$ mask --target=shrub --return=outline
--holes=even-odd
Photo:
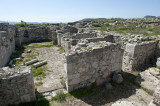
[[[19,23],[21,24],[17,24],[17,26],[21,27],[25,27],[26,26],[25,23]]]

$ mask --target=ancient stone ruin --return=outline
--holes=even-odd
[[[0,105],[18,104],[24,102],[29,102],[35,100],[35,92],[34,79],[32,73],[32,68],[29,66],[25,66],[27,65],[34,64],[35,67],[39,67],[39,65],[33,63],[39,62],[35,58],[27,63],[22,67],[15,67],[12,63],[9,65],[13,68],[10,68],[7,66],[10,61],[10,57],[15,51],[15,47],[19,47],[26,43],[40,41],[52,41],[59,46],[64,48],[65,53],[63,53],[64,65],[64,72],[66,76],[66,84],[67,92],[70,92],[74,90],[88,86],[91,86],[94,82],[98,87],[112,80],[113,75],[122,76],[118,74],[123,71],[127,71],[140,70],[146,68],[151,63],[156,62],[158,55],[158,41],[154,38],[150,37],[143,37],[138,35],[134,35],[128,40],[123,36],[119,34],[108,32],[103,32],[90,28],[80,27],[78,22],[75,26],[67,25],[62,26],[60,25],[50,25],[50,27],[41,26],[35,25],[30,25],[28,29],[23,29],[19,28],[15,25],[11,25],[4,23],[6,24],[0,24],[0,86],[0,95],[1,93],[0,101]],[[153,103],[160,105],[159,88],[158,85],[154,95]],[[49,62],[47,61],[41,61],[40,65],[44,62],[46,64]]]

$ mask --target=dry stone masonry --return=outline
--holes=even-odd
[[[26,29],[18,29],[16,37],[15,36],[16,44],[17,46],[21,46],[22,43],[26,43],[30,42],[41,41],[52,40],[56,43],[57,36],[56,35],[55,31],[52,31],[54,30],[47,27],[37,26],[32,27],[34,26],[32,26]]]
[[[33,78],[32,73],[31,67],[25,67],[15,68],[15,69],[7,67],[4,67],[0,69],[0,106],[5,106],[10,104],[10,105],[14,104],[18,104],[20,103],[34,101],[35,99],[35,90]]]
[[[106,88],[110,89],[113,87],[109,82],[113,76],[113,81],[117,83],[121,83],[123,81],[123,77],[118,73],[122,71],[121,70],[125,71],[138,70],[145,67],[149,64],[155,59],[159,56],[158,50],[160,50],[158,47],[158,41],[153,38],[145,37],[137,35],[129,35],[123,36],[119,34],[104,31],[104,32],[94,29],[90,27],[89,23],[78,23],[74,25],[60,24],[53,24],[48,26],[36,25],[28,25],[23,28],[18,27],[15,25],[10,25],[5,23],[0,25],[0,88],[0,105],[4,106],[11,104],[18,104],[24,102],[29,102],[35,100],[35,90],[32,73],[32,69],[26,65],[29,65],[35,63],[34,66],[37,67],[43,64],[47,64],[47,61],[43,61],[38,63],[37,59],[25,63],[26,66],[12,68],[4,67],[9,61],[11,55],[14,51],[16,46],[22,46],[23,43],[27,43],[37,41],[52,41],[60,46],[64,48],[65,52],[63,55],[65,60],[64,69],[66,73],[67,78],[66,85],[68,92],[72,91],[76,89],[88,86],[95,82],[98,85],[106,84]],[[159,104],[159,87],[157,87],[157,91],[155,92],[153,101],[155,104]],[[132,104],[132,102],[119,102],[116,104]],[[31,49],[26,52],[31,53]],[[157,61],[157,66],[159,66],[159,61]],[[10,64],[14,63],[10,60]]]
[[[15,38],[16,30],[15,26],[7,24],[0,24],[0,67],[2,67],[6,65],[9,60],[10,57],[15,48]]]
[[[109,80],[110,79],[108,79],[111,74],[115,72],[119,72],[121,71],[122,61],[123,50],[122,50],[120,45],[118,44],[106,42],[107,43],[103,42],[103,46],[101,45],[103,47],[93,47],[93,49],[87,51],[87,48],[86,51],[78,53],[75,52],[75,53],[66,54],[66,58],[65,69],[68,77],[67,81],[67,85],[68,91],[71,91],[82,87],[89,86],[96,81],[97,85],[100,85]]]
[[[135,70],[139,70],[147,65],[151,62],[152,62],[152,60],[156,59],[156,52],[158,41],[144,41],[146,42],[142,42],[138,44],[136,43],[128,43],[126,46],[123,58],[123,69],[126,70],[130,70],[128,71]]]

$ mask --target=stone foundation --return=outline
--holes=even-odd
[[[33,78],[32,73],[31,67],[24,67],[12,69],[7,67],[3,67],[5,68],[0,69],[0,101],[0,106],[5,106],[9,105],[18,104],[23,102],[27,102],[34,101],[35,99],[35,90]]]
[[[138,44],[134,44],[128,43],[126,46],[123,58],[123,70],[129,71],[134,70],[139,70],[145,67],[152,62],[152,60],[156,58],[156,53],[158,41],[145,41],[147,42],[143,42]]]
[[[104,47],[96,47],[89,51],[79,53],[75,53],[71,54],[65,56],[66,60],[65,66],[65,70],[67,74],[68,79],[67,80],[67,88],[69,92],[78,88],[89,86],[94,82],[96,82],[98,86],[109,80],[109,76],[114,72],[119,72],[121,71],[122,61],[123,50],[122,50],[120,45],[119,44],[111,43],[108,42]]]
[[[0,67],[2,67],[6,65],[11,55],[15,48],[15,38],[16,30],[15,26],[7,24],[0,24]]]

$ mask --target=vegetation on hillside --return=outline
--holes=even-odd
[[[99,29],[103,31],[112,31],[122,34],[129,34],[127,33],[134,34],[138,34],[150,36],[153,35],[160,35],[160,18],[149,18],[133,19],[127,19],[115,18],[111,18],[113,19],[108,19],[94,20],[92,24],[92,27],[96,29]]]

